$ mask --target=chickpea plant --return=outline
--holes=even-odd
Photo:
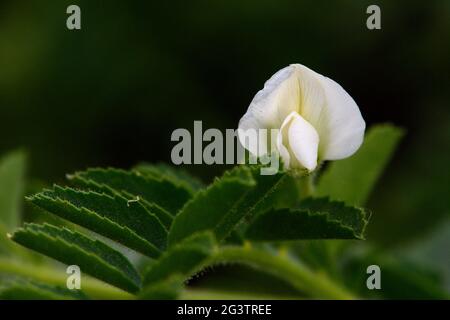
[[[402,130],[388,124],[374,126],[365,134],[365,123],[354,100],[335,82],[301,65],[292,65],[275,74],[257,95],[239,124],[242,129],[279,128],[280,132],[271,149],[279,154],[284,167],[274,175],[260,175],[261,164],[239,165],[225,172],[209,184],[205,184],[182,169],[164,164],[141,164],[128,170],[112,168],[93,168],[67,175],[67,186],[55,185],[25,198],[34,206],[50,214],[45,222],[26,222],[19,228],[20,197],[24,187],[23,173],[26,162],[21,152],[5,156],[0,165],[0,298],[87,299],[169,299],[198,297],[190,284],[195,275],[208,276],[208,271],[216,265],[242,265],[288,284],[295,292],[295,298],[351,299],[366,295],[356,287],[365,285],[365,278],[356,286],[344,276],[346,270],[340,258],[357,242],[363,242],[370,214],[363,206],[392,155],[402,135]],[[54,260],[81,268],[81,290],[70,290],[65,287],[67,275]],[[341,160],[322,165],[323,160]],[[33,251],[53,259],[43,259]],[[261,156],[258,151],[248,149],[251,153]],[[322,260],[324,251],[330,256]],[[313,244],[306,249],[304,243]]]
[[[12,230],[17,223],[17,195],[21,193],[24,161],[22,154],[12,154],[3,160],[0,169],[2,192],[8,198],[2,198],[2,228],[0,272],[16,274],[14,280],[2,278],[2,297],[87,298],[177,298],[186,294],[189,281],[195,274],[214,265],[226,263],[238,263],[264,271],[289,283],[303,296],[314,298],[351,298],[355,296],[345,285],[301,262],[302,258],[290,252],[290,244],[313,239],[364,239],[364,231],[369,219],[366,210],[361,207],[389,159],[402,132],[391,125],[380,125],[369,130],[363,146],[353,157],[330,164],[315,180],[307,184],[296,182],[311,179],[311,175],[299,176],[288,170],[269,176],[259,175],[259,166],[240,165],[226,172],[207,186],[183,171],[163,164],[143,164],[129,170],[96,168],[68,175],[69,186],[54,186],[26,198],[31,204],[72,223],[59,225],[48,223],[25,223],[20,229]],[[83,273],[91,276],[83,279],[80,291],[64,289],[65,275],[49,262],[42,263],[14,242],[68,265],[78,265]],[[110,239],[151,259],[148,267],[140,270],[105,237]],[[290,201],[285,201],[286,195],[290,195]]]

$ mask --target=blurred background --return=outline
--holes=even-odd
[[[274,72],[291,63],[301,63],[341,84],[357,102],[367,123],[391,122],[406,129],[406,136],[370,200],[369,207],[373,213],[367,241],[382,247],[388,247],[424,257],[426,261],[450,268],[450,169],[450,1],[326,1],[270,0],[248,1],[105,1],[22,1],[2,0],[0,7],[0,154],[19,147],[26,150],[30,159],[29,179],[47,183],[64,180],[66,173],[93,166],[128,167],[142,161],[170,161],[171,133],[176,128],[193,128],[193,120],[202,120],[204,128],[235,128],[254,95]],[[71,3],[81,6],[82,30],[70,32],[66,27],[66,9]],[[366,9],[371,3],[381,6],[382,30],[366,29]],[[185,168],[207,181],[224,170],[222,166],[192,166]]]

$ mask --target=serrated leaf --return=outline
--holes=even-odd
[[[243,241],[242,234],[250,222],[261,213],[280,206],[284,208],[296,203],[298,199],[298,192],[295,185],[291,183],[293,178],[290,174],[281,171],[273,175],[260,175],[261,166],[257,165],[248,166],[257,185],[247,192],[243,198],[237,203],[236,207],[217,227],[218,230],[225,230],[226,232],[216,235],[221,239],[226,238],[226,241],[230,241],[236,243],[240,243]],[[285,196],[290,196],[290,199],[286,199]]]
[[[164,226],[167,229],[169,229],[173,221],[173,218],[171,214],[167,212],[167,211],[156,204],[155,203],[151,203],[144,199],[127,197],[132,202],[138,200],[147,210],[148,211],[156,216]]]
[[[374,126],[368,131],[363,144],[356,154],[346,159],[332,162],[322,175],[319,180],[316,191],[318,196],[328,196],[333,199],[343,201],[350,205],[362,205],[364,204],[395,150],[403,134],[403,130],[388,124]]]
[[[174,216],[192,195],[190,191],[182,185],[173,184],[173,182],[163,178],[140,174],[139,172],[127,171],[110,168],[108,169],[89,169],[83,172],[79,172],[68,176],[73,182],[80,186],[86,187],[98,191],[111,192],[111,189],[118,191],[120,193],[125,193],[136,197],[140,197],[152,204],[156,204],[169,212]]]
[[[93,240],[77,232],[69,230],[65,228],[61,228],[46,224],[42,225],[34,224],[27,224],[22,228],[17,230],[12,236],[12,240],[28,248],[36,251],[68,265],[78,265],[83,273],[88,274],[124,290],[133,293],[139,290],[140,286],[140,279],[139,275],[130,262],[119,252],[98,240]]]
[[[26,163],[26,155],[21,151],[15,151],[0,159],[0,224],[3,224],[5,228],[9,230],[17,227],[20,220],[20,205],[22,200],[24,185],[24,179]]]
[[[366,212],[361,208],[349,206],[343,202],[330,200],[327,196],[326,198],[308,198],[301,201],[297,208],[301,210],[307,210],[311,212],[324,213],[328,213],[331,219],[337,220],[345,226],[350,227],[354,232],[356,238],[362,238],[366,227],[368,223],[368,218]]]
[[[279,205],[281,194],[279,193],[289,193],[288,188],[290,188],[289,181],[292,177],[287,173],[283,171],[280,171],[273,175],[261,175],[260,169],[262,169],[260,165],[247,166],[250,169],[252,176],[256,183],[256,186],[249,191],[238,205],[236,211],[247,218],[249,220],[261,213],[268,210],[273,207]]]
[[[18,278],[5,281],[0,285],[0,299],[11,300],[72,300],[89,299],[82,291],[76,290],[71,290],[58,286],[53,286],[24,279]]]
[[[143,281],[145,286],[147,286],[170,278],[176,275],[183,276],[185,279],[201,269],[204,263],[213,252],[216,244],[215,238],[211,232],[202,232],[193,235],[185,239],[172,247],[161,256],[150,268],[146,273]]]
[[[62,218],[70,221],[114,240],[151,257],[157,257],[165,249],[167,238],[167,231],[156,216],[146,210],[146,208],[137,201],[130,201],[118,195],[111,196],[90,191],[89,192],[56,186],[51,190],[46,190],[27,199],[34,204]]]
[[[248,220],[260,213],[271,208],[277,200],[277,191],[289,175],[284,172],[279,172],[274,175],[260,175],[260,166],[256,165],[254,166],[239,166],[227,172],[220,178],[215,180],[213,184],[196,194],[194,198],[189,201],[176,218],[169,232],[169,246],[172,232],[172,241],[177,242],[176,238],[181,238],[197,231],[206,230],[212,230],[217,240],[221,241],[228,237],[243,221]],[[216,208],[211,212],[209,208]],[[176,235],[183,232],[183,236]]]
[[[148,175],[165,179],[172,181],[176,184],[180,184],[186,187],[194,193],[206,186],[196,177],[192,175],[186,171],[180,168],[175,168],[164,163],[153,164],[143,163],[134,167],[133,170],[140,172],[141,174]]]
[[[307,199],[297,209],[275,209],[259,215],[246,231],[245,237],[250,240],[259,241],[283,241],[319,239],[363,239],[365,226],[367,225],[366,213],[362,209],[345,206],[342,202],[331,202],[326,199]]]
[[[198,192],[182,209],[175,218],[169,232],[168,242],[170,246],[175,244],[197,232],[209,230],[213,231],[216,237],[220,240],[226,236],[232,230],[233,226],[227,221],[236,215],[237,204],[243,199],[248,191],[255,186],[255,182],[249,169],[244,166],[239,166],[230,171],[227,171],[221,178],[217,178],[210,186],[205,189]]]
[[[138,200],[148,211],[156,216],[166,228],[169,228],[173,220],[173,214],[164,209],[159,205],[155,203],[149,201],[141,196],[137,194],[139,192],[135,191],[135,194],[128,192],[131,190],[135,190],[136,187],[132,187],[128,186],[127,189],[116,190],[112,186],[104,184],[99,183],[93,180],[87,178],[81,174],[77,173],[73,175],[68,175],[69,179],[77,185],[99,193],[103,193],[108,194],[112,196],[120,195],[126,198],[132,202]],[[107,170],[113,170],[112,168]],[[123,174],[126,176],[128,174]]]
[[[94,190],[114,196],[119,195],[124,197],[129,200],[129,203],[138,202],[142,204],[150,213],[154,214],[167,229],[169,229],[171,225],[173,220],[173,216],[166,210],[162,208],[158,205],[154,203],[151,203],[144,199],[139,196],[136,196],[124,191],[119,192],[111,188],[105,186],[104,188],[99,187],[97,188],[93,188]]]

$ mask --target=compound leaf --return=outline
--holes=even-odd
[[[244,166],[239,166],[225,173],[221,178],[217,178],[209,187],[200,191],[186,204],[175,218],[169,233],[168,241],[169,245],[173,245],[197,232],[209,230],[213,231],[217,238],[220,240],[231,231],[235,225],[223,222],[232,217],[237,222],[235,216],[239,201],[243,199],[248,191],[255,186],[255,182],[252,176],[250,169]]]
[[[169,180],[175,184],[179,184],[184,186],[194,193],[203,188],[204,188],[204,184],[196,177],[192,175],[183,169],[175,168],[164,163],[152,164],[142,163],[133,168],[134,170],[139,172],[142,174]]]
[[[34,224],[26,224],[23,228],[18,229],[12,236],[12,240],[17,243],[69,265],[76,265],[80,267],[81,271],[126,291],[133,293],[138,291],[140,287],[140,276],[129,261],[119,252],[100,241],[91,239],[77,232],[71,231],[66,228],[61,228],[46,224],[42,225]]]
[[[276,209],[268,211],[258,216],[246,231],[245,237],[250,240],[259,241],[284,241],[318,239],[364,239],[364,230],[367,223],[366,214],[362,209],[346,206],[342,203],[333,201],[331,202],[326,199],[306,199],[298,208],[292,209]]]
[[[126,199],[119,195],[112,196],[91,191],[82,191],[69,188],[63,188],[55,185],[52,190],[45,190],[27,199],[34,204],[58,216],[110,238],[127,246],[151,257],[157,257],[165,249],[167,238],[167,231],[158,218],[137,201],[131,201]]]
[[[172,247],[161,256],[155,263],[151,265],[144,278],[144,285],[149,286],[155,283],[166,280],[172,277],[179,276],[184,277],[184,281],[204,266],[204,262],[210,257],[214,250],[216,243],[214,236],[211,232],[200,232],[202,233],[197,233],[185,239]]]
[[[116,191],[120,193],[130,195],[135,198],[139,197],[145,200],[149,203],[157,205],[173,215],[175,215],[186,202],[191,198],[192,194],[187,188],[164,178],[141,174],[137,171],[127,171],[113,168],[103,169],[98,168],[76,173],[67,177],[79,186],[85,187],[97,191],[110,193]]]

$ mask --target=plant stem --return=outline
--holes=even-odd
[[[222,291],[211,289],[189,289],[182,290],[182,292],[179,298],[181,300],[281,300],[294,300],[301,299],[297,296],[284,296],[264,294],[247,293]]]
[[[313,195],[315,190],[314,183],[313,184],[314,176],[311,174],[307,175],[299,176],[296,180],[300,199],[304,199],[309,197]]]
[[[335,283],[324,274],[314,272],[305,266],[295,261],[287,255],[273,254],[263,250],[254,248],[228,247],[224,247],[218,251],[213,260],[217,263],[226,262],[239,262],[262,270],[270,273],[289,283],[297,289],[308,294],[313,298],[324,299],[355,299],[355,297],[345,289]]]
[[[43,265],[39,266],[34,265],[30,266],[26,264],[27,262],[9,259],[0,258],[0,272],[28,278],[49,284],[61,286],[65,287],[67,278],[67,274],[55,268]],[[81,283],[82,289],[89,297],[96,299],[133,299],[133,295],[95,279],[85,276],[84,276]]]

